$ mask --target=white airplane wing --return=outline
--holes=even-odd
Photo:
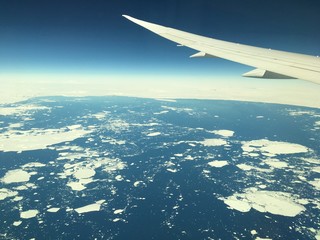
[[[246,77],[267,78],[279,79],[284,78],[292,78],[306,80],[320,85],[320,58],[313,56],[295,53],[273,50],[240,44],[218,40],[190,33],[167,27],[147,22],[126,15],[122,15],[127,19],[163,37],[184,46],[197,50],[199,52],[190,57],[217,57],[254,67],[256,68],[252,71],[242,75]]]

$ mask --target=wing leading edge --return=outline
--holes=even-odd
[[[294,78],[309,81],[320,85],[320,58],[314,56],[262,48],[246,45],[229,42],[210,38],[155,24],[137,19],[126,15],[122,15],[127,19],[167,39],[177,43],[181,46],[185,46],[198,51],[199,52],[190,57],[216,57],[225,59],[257,68],[254,70],[244,74],[245,77],[268,78],[278,79],[289,78]]]

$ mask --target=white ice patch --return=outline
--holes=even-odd
[[[270,141],[265,139],[260,139],[262,140],[255,140],[246,142],[242,142],[242,148],[244,152],[257,152],[276,155],[281,154],[288,154],[305,153],[309,151],[310,150],[306,147],[298,144],[283,142],[274,141]]]
[[[155,115],[159,115],[168,113],[170,111],[165,110],[164,111],[153,113]]]
[[[318,190],[320,190],[320,178],[317,178],[313,181],[308,182]]]
[[[229,206],[229,208],[242,212],[249,212],[251,208],[250,204],[248,202],[239,200],[238,198],[234,196],[227,197],[229,198],[224,199],[224,203]]]
[[[311,169],[314,173],[315,172],[320,173],[320,166],[316,167],[315,167]]]
[[[16,227],[21,225],[22,221],[15,221],[14,223],[13,221],[13,226],[17,226]]]
[[[46,210],[48,211],[46,212],[55,213],[57,212],[61,209],[59,208],[51,208]]]
[[[126,166],[126,164],[120,160],[118,159],[106,159],[101,161],[101,164],[105,166],[103,169],[103,171],[108,172],[108,173],[113,172],[119,170],[123,170]]]
[[[236,166],[240,169],[244,171],[249,171],[253,169],[254,169],[254,167],[246,164],[237,164]]]
[[[17,170],[12,170],[8,171],[5,175],[0,181],[6,184],[22,182],[26,182],[29,181],[30,177],[30,175],[29,173],[25,171],[20,169],[15,169]]]
[[[27,210],[29,211],[25,211],[20,213],[20,217],[24,219],[29,219],[37,216],[39,212],[38,210]]]
[[[300,160],[310,163],[315,164],[320,164],[320,160],[319,159],[311,158],[301,158]]]
[[[216,139],[205,139],[204,141],[198,142],[201,144],[205,146],[209,146],[207,147],[214,146],[222,146],[227,144],[227,141],[223,139],[218,139],[214,138]]]
[[[126,210],[124,209],[118,209],[114,211],[114,214],[121,214]]]
[[[225,198],[221,198],[229,208],[237,210],[243,212],[248,212],[252,208],[260,212],[268,212],[272,214],[286,216],[291,217],[295,217],[303,211],[305,211],[305,207],[299,204],[297,200],[289,193],[272,191],[267,191],[252,189],[248,189],[244,194],[237,193],[229,197]]]
[[[288,167],[288,164],[286,162],[280,161],[277,159],[267,159],[263,161],[265,163],[271,167],[276,168],[284,168]]]
[[[63,142],[72,141],[85,135],[92,132],[91,130],[77,129],[69,129],[68,127],[60,129],[35,129],[24,131],[10,131],[0,134],[0,151],[8,152],[11,151],[17,152],[24,151],[44,149],[51,145],[56,144]]]
[[[232,137],[234,135],[234,131],[228,130],[215,130],[213,131],[208,131],[211,133],[215,133],[213,134],[219,135],[223,137]]]
[[[0,200],[3,200],[10,197],[13,197],[19,194],[18,193],[17,191],[12,191],[8,189],[4,188],[1,188],[0,191]]]
[[[120,175],[118,175],[114,178],[118,181],[123,181],[125,179]]]
[[[75,209],[76,212],[80,214],[91,212],[100,211],[101,206],[105,201],[106,200],[101,200],[96,202],[92,204],[91,204],[78,208]]]
[[[47,110],[51,109],[49,108],[44,106],[32,105],[23,105],[19,106],[13,107],[8,107],[0,108],[0,115],[6,115],[4,116],[15,115],[19,115],[24,114],[31,111]]]
[[[178,171],[176,169],[168,168],[166,170],[173,173],[176,173]]]
[[[243,164],[237,164],[236,166],[240,169],[244,171],[249,171],[253,170],[261,172],[270,172],[273,170],[261,168],[252,166],[251,165]]]
[[[212,161],[207,164],[210,165],[212,167],[220,168],[225,166],[228,165],[228,162],[224,160],[222,161],[214,160],[216,161]]]
[[[24,198],[21,196],[17,196],[12,200],[15,201],[20,201]]]
[[[106,116],[111,112],[98,112],[100,113],[92,114],[92,117],[94,117],[99,120],[102,120],[106,118]]]
[[[13,123],[9,125],[9,128],[20,128],[25,124],[21,123]]]
[[[73,176],[78,179],[80,180],[81,179],[87,179],[93,177],[95,174],[96,173],[95,170],[91,169],[83,168],[79,168],[81,169],[77,169],[74,173]]]
[[[22,166],[22,168],[32,168],[45,167],[46,165],[42,163],[36,162],[31,162],[29,163],[28,163]]]
[[[154,133],[150,133],[145,136],[152,137],[161,135],[161,132],[152,132]]]
[[[137,187],[144,184],[144,182],[142,181],[138,181],[134,182],[133,186],[134,184],[134,187]]]
[[[72,190],[77,191],[81,191],[87,188],[81,183],[79,182],[70,182],[66,184],[68,185],[66,186],[69,186]]]

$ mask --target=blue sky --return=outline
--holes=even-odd
[[[159,37],[137,26],[123,18],[121,14],[127,14],[134,17],[198,34],[230,41],[276,49],[316,55],[320,55],[320,32],[319,28],[320,18],[320,2],[316,0],[270,0],[266,1],[248,0],[148,0],[119,0],[115,1],[95,0],[59,0],[55,1],[43,0],[0,0],[0,73],[67,74],[83,74],[130,75],[197,76],[236,76],[252,68],[219,59],[188,59],[195,51],[185,48],[179,48],[173,43]]]

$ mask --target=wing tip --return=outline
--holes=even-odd
[[[142,21],[140,20],[139,20],[128,15],[124,14],[122,16],[127,19],[133,22],[137,23],[138,21]]]

